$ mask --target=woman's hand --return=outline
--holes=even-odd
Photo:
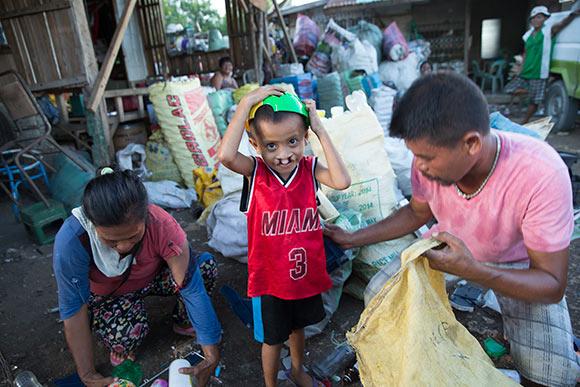
[[[209,345],[207,346],[202,346],[203,351],[205,359],[196,365],[192,367],[185,367],[180,369],[179,372],[183,374],[186,374],[197,377],[198,385],[202,386],[206,386],[208,382],[210,377],[214,372],[219,362],[220,356],[219,350],[217,345]]]
[[[91,387],[100,387],[107,386],[116,381],[116,378],[110,377],[104,377],[99,373],[95,371],[91,371],[81,376],[80,377],[82,381],[86,386]]]

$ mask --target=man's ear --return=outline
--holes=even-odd
[[[477,131],[468,131],[463,137],[463,143],[466,151],[469,155],[473,156],[479,153],[483,146],[483,138],[482,134]]]

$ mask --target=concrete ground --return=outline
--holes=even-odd
[[[51,246],[40,246],[35,244],[21,225],[15,221],[10,211],[10,205],[5,196],[0,196],[0,321],[0,349],[12,374],[25,370],[32,370],[43,384],[74,372],[74,366],[66,345],[63,333],[63,326],[54,310],[57,306],[56,286],[51,266],[52,262]],[[259,345],[254,342],[250,331],[235,317],[220,294],[216,292],[212,297],[218,315],[223,325],[222,364],[221,382],[227,386],[251,386],[262,385]],[[171,330],[171,310],[174,300],[155,297],[148,300],[148,308],[151,318],[151,332],[137,356],[146,377],[152,376],[166,363],[171,360],[175,352],[187,353],[194,346],[185,338],[175,335]],[[355,325],[363,308],[363,303],[343,294],[339,308],[328,327],[321,335],[308,340],[306,362],[308,366],[320,361],[333,350],[337,342],[343,341],[345,332]],[[478,309],[474,314],[458,313],[457,318],[480,340],[489,336],[501,338],[501,319],[497,313]],[[572,244],[567,295],[575,333],[580,334],[580,240]],[[246,266],[216,254],[219,265],[218,289],[225,283],[244,295],[247,279]],[[186,231],[196,249],[209,250],[205,229],[194,223],[190,210],[172,212]],[[577,127],[572,133],[565,136],[553,135],[547,140],[557,149],[578,152],[580,148],[580,131]],[[97,368],[104,373],[111,372],[107,353],[99,346],[95,346]],[[509,368],[511,364],[509,356],[504,356],[496,365]],[[3,369],[0,363],[0,383]]]

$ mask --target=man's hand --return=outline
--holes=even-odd
[[[88,387],[100,387],[107,386],[116,381],[116,378],[110,377],[104,377],[99,373],[95,371],[91,371],[86,373],[80,377],[83,383]]]
[[[323,231],[324,235],[328,237],[338,244],[341,248],[345,249],[350,249],[356,247],[352,241],[352,233],[345,230],[340,227],[333,224],[327,223],[324,227]]]
[[[469,274],[473,272],[476,266],[481,265],[474,259],[472,254],[462,240],[461,240],[449,233],[445,232],[433,233],[433,238],[446,244],[442,249],[430,249],[423,254],[429,259],[430,268],[462,277],[469,278]]]

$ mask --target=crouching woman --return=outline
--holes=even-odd
[[[210,254],[195,254],[190,248],[184,231],[173,217],[157,206],[148,204],[147,192],[139,178],[130,171],[115,171],[107,167],[97,172],[97,177],[90,181],[83,194],[82,206],[74,209],[59,231],[55,240],[53,266],[58,288],[60,313],[67,342],[81,380],[88,386],[105,386],[114,380],[96,372],[92,343],[92,334],[109,350],[111,364],[116,366],[128,358],[134,360],[136,351],[149,331],[149,324],[144,298],[151,295],[169,296],[178,295],[173,314],[173,330],[177,333],[196,337],[206,359],[196,366],[181,371],[197,376],[199,384],[205,385],[219,360],[218,344],[221,338],[221,327],[208,294],[215,285],[217,266]]]

